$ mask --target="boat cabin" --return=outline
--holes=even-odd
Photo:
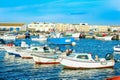
[[[68,56],[73,58],[73,59],[85,61],[94,61],[91,55],[92,54],[86,53],[81,53],[83,54],[79,53],[73,53]]]

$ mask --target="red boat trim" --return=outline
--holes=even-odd
[[[114,76],[112,77],[105,79],[107,80],[120,80],[120,76]]]
[[[34,57],[22,57],[22,59],[32,59]]]
[[[68,66],[64,66],[63,65],[64,69],[98,69],[109,68],[113,68],[113,66],[102,67],[92,68],[79,67],[72,67]]]

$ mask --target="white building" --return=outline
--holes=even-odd
[[[26,27],[24,23],[0,23],[0,30],[3,31],[26,31]]]
[[[29,24],[28,25],[28,29],[34,29],[36,31],[43,31],[48,32],[54,29],[55,29],[55,24],[53,23],[31,23]]]

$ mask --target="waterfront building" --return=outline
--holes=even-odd
[[[60,23],[56,24],[56,27],[59,32],[64,32],[68,31],[77,32],[88,32],[89,30],[89,25],[83,24],[85,25],[81,24],[65,24]]]
[[[98,27],[98,31],[101,32],[108,32],[108,29],[111,27],[109,26],[108,26],[104,25],[106,26],[102,25],[104,26],[101,25],[99,26]]]
[[[102,25],[91,25],[90,27],[90,31],[91,30],[95,32],[108,32],[108,29],[110,29],[110,26]]]
[[[38,23],[34,22],[29,24],[28,25],[28,29],[34,31],[39,31],[50,32],[54,30],[55,26],[55,24],[53,23]]]
[[[90,25],[86,24],[81,24],[80,22],[78,31],[81,32],[89,32],[90,30]]]
[[[64,32],[65,30],[65,25],[61,23],[57,23],[55,28],[57,28],[55,29],[59,32]]]
[[[87,32],[85,33],[92,31],[97,33],[101,32],[99,33],[108,32],[109,32],[109,29],[112,33],[114,30],[119,30],[120,32],[120,30],[119,26],[115,26],[101,25],[90,25],[87,23],[73,24],[58,23],[50,23],[40,22],[38,23],[35,22],[28,24],[28,29],[32,31],[50,32],[54,31],[61,32],[65,32],[69,31],[76,32]]]
[[[110,26],[111,28],[109,29],[113,32],[120,32],[120,26]]]
[[[26,27],[24,23],[0,23],[0,31],[26,31]]]

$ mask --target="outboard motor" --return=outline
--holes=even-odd
[[[113,54],[107,53],[105,57],[106,60],[109,60],[114,59]]]

